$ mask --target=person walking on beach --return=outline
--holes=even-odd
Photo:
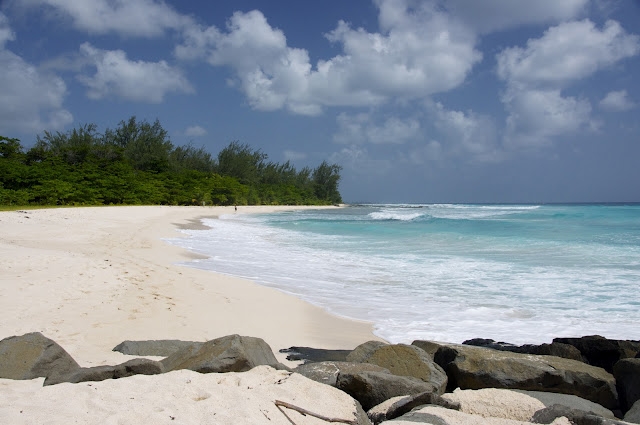
[[[237,212],[237,205],[234,206],[236,207],[234,207],[236,212]]]

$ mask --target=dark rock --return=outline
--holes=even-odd
[[[384,421],[395,419],[409,412],[418,406],[427,405],[436,405],[455,410],[460,410],[460,403],[449,401],[434,393],[428,392],[418,394],[404,397],[384,407],[385,403],[375,406],[367,412],[369,418],[374,425],[376,425]]]
[[[566,417],[573,425],[624,425],[624,423],[619,421],[602,417],[589,412],[585,412],[581,410],[573,409],[562,405],[556,404],[537,411],[532,417],[531,422],[541,424],[549,424],[559,417]]]
[[[393,345],[385,345],[371,351],[369,357],[362,356],[365,362],[377,365],[387,369],[393,374],[400,376],[407,376],[417,378],[434,385],[438,394],[444,393],[447,385],[447,376],[444,370],[432,360],[432,358],[423,350],[415,346],[400,344]]]
[[[359,345],[346,357],[346,361],[356,363],[362,363],[366,361],[374,351],[383,346],[389,345],[383,342],[372,340]]]
[[[622,411],[625,412],[631,408],[636,401],[640,399],[640,358],[628,358],[618,361],[614,366],[614,376],[615,378],[620,401],[620,406]]]
[[[306,347],[289,347],[291,348],[278,350],[281,353],[290,353],[286,358],[287,360],[294,361],[298,361],[302,360],[304,364],[312,362],[337,361],[346,361],[347,354],[351,354],[352,350],[329,350]]]
[[[164,373],[164,369],[161,363],[156,361],[145,359],[133,359],[122,364],[113,366],[100,366],[88,368],[80,368],[66,375],[46,378],[44,384],[45,386],[58,384],[63,382],[76,383],[90,381],[101,381],[109,379],[116,379],[140,374],[147,375],[152,375]]]
[[[356,374],[362,372],[368,372],[372,371],[377,372],[390,373],[389,370],[373,364],[363,363],[337,362],[315,362],[298,366],[293,371],[317,382],[336,387],[337,376],[341,373],[352,374]]]
[[[602,369],[574,360],[550,356],[541,356],[515,353],[465,345],[449,344],[441,344],[441,348],[436,352],[434,359],[447,373],[449,380],[448,391],[458,387],[464,389],[499,388],[554,392],[575,395],[594,402],[613,410],[618,407],[618,403],[614,376]]]
[[[40,333],[35,332],[19,336],[8,337],[0,341],[0,378],[23,380],[28,380],[40,377],[53,377],[70,373],[80,367],[76,361],[61,347],[54,341],[45,337]]]
[[[586,336],[579,338],[556,338],[552,341],[571,345],[577,348],[588,363],[594,366],[600,367],[612,373],[614,364],[621,359],[635,357],[640,351],[640,341],[618,340],[611,340],[598,335]]]
[[[364,409],[368,410],[375,406],[392,397],[404,395],[414,395],[426,392],[435,393],[439,390],[434,385],[413,377],[399,376],[383,372],[362,372],[358,373],[340,373],[337,378],[336,387],[350,395],[355,399],[359,401]]]
[[[463,342],[464,345],[476,346],[494,349],[502,351],[506,351],[525,354],[544,355],[549,355],[581,361],[585,361],[578,349],[571,345],[558,342],[553,342],[549,344],[534,345],[530,344],[519,346],[513,344],[502,342],[497,342],[491,339],[483,339],[477,338],[469,340]]]
[[[185,341],[177,340],[154,340],[132,341],[128,340],[122,342],[111,350],[127,355],[142,356],[154,356],[167,357],[186,347],[194,345],[201,345],[202,342]]]
[[[278,369],[289,369],[277,361],[269,345],[263,340],[259,338],[235,335],[231,335],[205,342],[200,345],[194,345],[188,346],[161,361],[165,371],[188,369],[202,373],[240,372],[249,370],[258,365],[268,365]]]

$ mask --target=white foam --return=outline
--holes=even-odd
[[[558,259],[559,252],[544,252],[545,247],[523,246],[521,252],[488,246],[495,254],[470,255],[471,242],[462,241],[459,246],[451,247],[451,240],[432,238],[419,242],[423,252],[413,254],[410,246],[382,250],[375,246],[362,246],[357,238],[286,230],[265,226],[261,217],[245,216],[224,216],[217,220],[205,221],[211,230],[187,231],[192,237],[176,239],[174,243],[212,257],[189,264],[196,267],[248,278],[293,294],[340,315],[374,322],[377,334],[392,342],[410,342],[414,339],[431,339],[454,342],[480,337],[520,344],[548,342],[557,336],[578,336],[597,333],[611,338],[638,339],[636,315],[639,300],[634,283],[640,281],[640,269],[618,267],[613,263],[593,264],[587,270],[570,255]],[[632,249],[625,255],[611,251],[608,258],[621,258],[621,264],[639,256],[640,252]],[[521,264],[504,261],[505,253],[523,258]],[[404,216],[423,213],[408,211]]]

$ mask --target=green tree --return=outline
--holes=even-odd
[[[342,167],[336,164],[328,164],[327,161],[323,161],[318,167],[314,169],[312,176],[314,187],[314,192],[317,198],[324,201],[335,204],[343,202],[341,196],[338,190],[338,186],[340,178],[340,172]]]
[[[264,162],[268,156],[260,150],[254,150],[247,144],[242,144],[237,141],[233,141],[218,153],[218,165],[217,170],[218,174],[236,178],[241,183],[247,185],[255,185],[260,181],[260,177],[264,167]]]

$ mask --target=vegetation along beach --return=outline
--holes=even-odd
[[[640,3],[614,0],[356,0],[344,1],[0,0],[0,424],[343,424],[522,425],[640,425],[640,186],[638,109],[640,90]]]

